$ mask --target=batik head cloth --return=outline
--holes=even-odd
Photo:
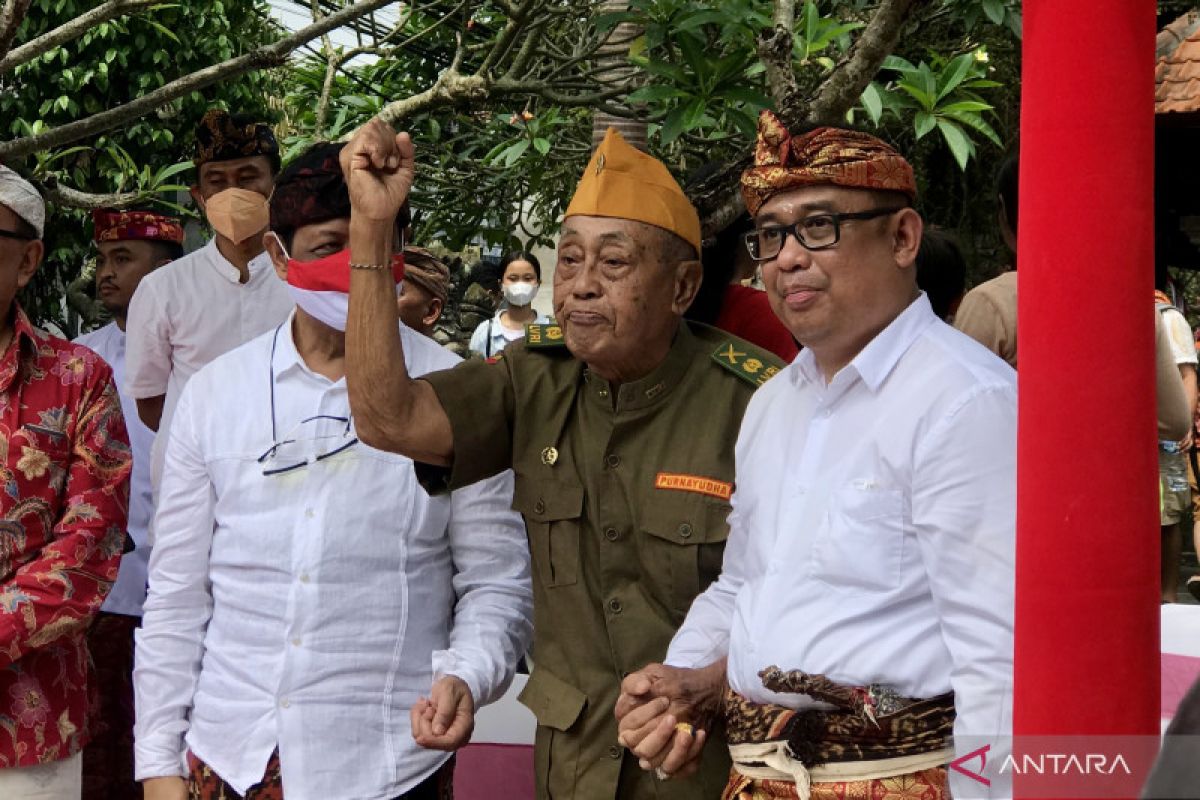
[[[270,126],[261,122],[245,121],[219,109],[214,109],[207,112],[195,129],[195,150],[193,162],[197,168],[206,163],[231,160],[255,156],[266,156],[278,165],[279,146]]]
[[[698,254],[701,248],[701,228],[698,213],[663,163],[626,143],[615,128],[609,128],[603,142],[596,150],[580,181],[565,216],[577,215],[622,218],[645,223],[670,231],[695,247]]]
[[[335,219],[351,217],[351,205],[339,158],[343,144],[324,143],[315,145],[296,158],[277,178],[271,202],[270,226],[272,230],[293,232],[299,228]]]
[[[866,133],[831,127],[821,127],[793,137],[775,114],[764,110],[760,115],[754,165],[742,174],[741,187],[747,210],[753,216],[769,198],[778,193],[812,185],[834,185],[850,188],[901,192],[914,202],[917,194],[914,172],[908,161],[887,143]]]
[[[0,204],[9,208],[14,214],[32,227],[40,239],[44,233],[46,212],[43,198],[32,185],[11,168],[0,165]]]
[[[96,243],[133,240],[144,240],[182,243],[184,239],[184,232],[180,219],[147,211],[123,211],[112,209],[95,209],[92,213],[94,225],[94,239]]]
[[[448,301],[448,288],[450,272],[446,264],[425,248],[413,246],[406,246],[403,252],[405,264],[405,280],[421,287],[444,303]]]

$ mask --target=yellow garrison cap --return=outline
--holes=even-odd
[[[603,141],[596,150],[579,183],[565,216],[577,215],[622,218],[642,222],[670,231],[694,246],[699,255],[701,248],[701,227],[698,213],[663,163],[626,143],[617,130],[610,127]]]

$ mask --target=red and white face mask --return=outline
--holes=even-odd
[[[348,248],[319,259],[301,262],[291,258],[281,240],[276,237],[287,260],[287,286],[296,305],[317,320],[339,331],[344,331],[347,323],[350,276],[350,252]],[[399,293],[404,275],[404,256],[399,253],[393,256],[391,265],[393,277]]]

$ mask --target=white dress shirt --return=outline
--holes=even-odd
[[[133,462],[130,484],[127,530],[136,548],[122,557],[118,577],[102,606],[102,611],[141,617],[146,591],[147,568],[150,550],[146,535],[153,510],[153,505],[149,475],[151,450],[155,435],[139,418],[135,402],[124,390],[126,335],[114,322],[79,337],[74,341],[91,349],[107,362],[112,369],[131,446]]]
[[[435,499],[418,486],[410,459],[357,443],[337,455],[285,474],[265,476],[259,459],[272,445],[271,363],[277,440],[284,438],[306,416],[350,414],[345,380],[331,381],[307,368],[295,349],[289,323],[221,357],[192,377],[181,398],[172,427],[160,495],[144,622],[136,637],[136,777],[181,775],[188,747],[240,793],[261,779],[272,751],[278,746],[288,800],[372,800],[400,795],[436,770],[449,754],[420,748],[411,737],[409,710],[438,677],[452,673],[466,681],[478,706],[501,696],[530,640],[532,599],[524,524],[511,508],[511,472]],[[408,369],[413,376],[453,365],[458,359],[431,340],[401,326]],[[310,455],[328,452],[337,441],[323,440],[311,446]]]
[[[496,356],[514,341],[524,338],[525,334],[525,326],[515,329],[506,327],[501,321],[501,314],[509,308],[506,304],[502,304],[493,317],[479,324],[472,335],[469,344],[469,350],[488,358]],[[535,309],[536,317],[532,324],[548,324],[552,321],[549,316]]]
[[[769,692],[757,674],[769,665],[823,675],[848,685],[887,684],[906,697],[930,698],[954,689],[957,715],[954,732],[960,756],[990,742],[993,756],[1011,733],[1016,485],[1016,372],[984,347],[937,319],[923,294],[826,384],[810,350],[757,392],[746,411],[736,450],[737,485],[721,577],[695,601],[668,651],[667,664],[698,667],[728,655],[729,686],[752,701],[798,708],[821,706],[807,696]],[[981,785],[954,773],[955,797],[980,796]]]
[[[199,369],[223,354],[278,326],[294,307],[284,282],[279,279],[266,252],[248,262],[249,282],[241,284],[239,270],[220,253],[214,238],[206,246],[147,275],[140,283],[130,303],[127,322],[128,346],[125,390],[134,400],[166,395],[159,431],[166,432],[184,386]],[[157,490],[162,472],[167,436],[158,436],[154,443],[151,467],[152,486]]]

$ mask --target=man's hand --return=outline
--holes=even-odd
[[[143,781],[144,800],[187,800],[188,796],[187,784],[184,778],[172,776],[152,778]]]
[[[685,669],[653,664],[625,678],[615,711],[619,724],[619,742],[636,755],[643,769],[657,769],[669,776],[677,774],[688,775],[697,769],[708,731],[720,709],[725,685],[725,664],[724,660],[700,669]]]
[[[446,676],[434,685],[429,698],[419,698],[410,713],[413,739],[422,747],[452,752],[468,743],[474,728],[474,700],[466,683],[455,676]]]
[[[340,154],[340,162],[348,189],[353,215],[375,222],[392,223],[408,196],[415,176],[415,155],[412,140],[406,132],[398,134],[387,124],[375,118],[358,130]]]

